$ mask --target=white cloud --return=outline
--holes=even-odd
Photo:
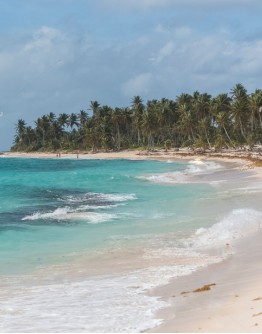
[[[153,75],[150,73],[142,73],[138,75],[137,75],[129,80],[125,83],[123,85],[123,92],[126,96],[131,97],[137,95],[139,95],[148,94],[153,83]]]
[[[50,70],[55,67],[59,67],[63,65],[67,62],[71,60],[73,51],[72,38],[69,38],[64,34],[57,29],[52,28],[44,26],[38,30],[34,33],[32,38],[27,41],[20,51],[20,57],[25,58],[26,64],[37,67],[33,70],[37,70],[37,73],[40,70],[45,71],[48,69]]]
[[[150,59],[154,64],[158,64],[162,62],[165,58],[169,56],[173,53],[175,46],[174,42],[173,41],[169,41],[162,47],[160,49],[155,56],[151,57]]]
[[[262,39],[254,43],[250,43],[246,42],[240,45],[235,45],[235,52],[234,57],[237,61],[232,64],[232,69],[231,71],[234,76],[240,73],[244,76],[254,77],[255,76],[260,76],[261,78],[262,72],[262,64],[260,60],[262,57]]]
[[[165,27],[161,24],[157,24],[157,27],[156,25],[155,30],[157,33],[166,34],[168,33],[168,30],[164,28]]]
[[[61,40],[63,36],[63,34],[58,30],[50,27],[44,26],[38,30],[34,33],[33,39],[26,43],[24,47],[24,51],[31,52],[35,50],[48,50],[53,46],[56,41],[57,40]]]

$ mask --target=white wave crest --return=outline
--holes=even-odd
[[[123,202],[125,201],[137,199],[136,195],[134,194],[111,194],[99,193],[91,192],[81,195],[70,195],[61,197],[60,200],[63,201],[70,203],[77,203],[89,200],[97,200],[111,202]]]
[[[206,173],[210,171],[218,170],[219,169],[223,167],[219,164],[212,161],[204,161],[197,159],[189,161],[189,164],[186,169],[182,172],[183,171],[178,171],[163,173],[153,174],[144,176],[140,176],[137,178],[141,179],[156,183],[163,183],[167,184],[180,183],[186,183],[190,182],[190,176],[192,176],[198,174]]]
[[[101,193],[103,194],[96,194],[97,198],[101,199],[105,201],[121,202],[131,200],[133,200],[137,199],[136,195],[134,194],[107,194]]]
[[[219,164],[215,162],[211,161],[204,161],[197,159],[189,161],[189,165],[186,170],[187,173],[191,173],[192,174],[197,173],[201,173],[205,172],[212,171],[222,168],[223,167]]]
[[[155,183],[161,183],[165,184],[176,183],[186,183],[186,176],[181,172],[169,172],[171,173],[166,173],[154,174],[146,176],[140,176],[136,178],[140,179],[145,180]]]
[[[188,240],[189,245],[197,248],[202,247],[219,246],[231,241],[248,235],[254,232],[260,228],[262,220],[262,213],[258,211],[251,209],[235,209],[230,214],[225,217],[219,222],[208,228],[202,228],[198,229],[193,237]]]
[[[48,219],[59,220],[83,220],[89,223],[94,224],[100,223],[117,219],[117,216],[113,214],[104,213],[90,212],[81,212],[73,211],[69,208],[67,207],[65,208],[59,208],[55,210],[52,212],[37,212],[31,215],[26,216],[22,218],[23,221],[30,220],[32,221],[37,220],[44,220]]]
[[[101,205],[83,205],[79,206],[79,208],[75,210],[78,211],[95,210],[99,210],[97,209],[104,210],[113,208],[117,208],[115,207],[126,205],[123,203],[119,203],[117,204]]]
[[[40,212],[36,212],[31,215],[26,216],[21,219],[24,220],[30,220],[49,219],[67,219],[67,215],[69,214],[70,210],[70,208],[66,207],[62,208],[58,208],[55,210],[51,212],[44,212],[46,213]]]

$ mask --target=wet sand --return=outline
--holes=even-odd
[[[147,332],[262,332],[262,239],[262,223],[259,231],[254,235],[241,240],[234,245],[226,246],[235,248],[235,253],[226,260],[220,263],[211,265],[190,275],[175,279],[169,285],[155,289],[154,294],[161,296],[165,300],[172,304],[170,307],[159,312],[158,316],[164,319],[164,324]],[[210,290],[204,289],[199,292],[192,292],[198,289],[209,285]]]

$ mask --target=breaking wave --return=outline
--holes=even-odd
[[[99,223],[107,221],[115,220],[118,216],[115,214],[104,212],[95,212],[98,210],[110,210],[119,206],[125,205],[125,202],[136,199],[136,194],[113,194],[95,193],[89,192],[91,193],[67,195],[58,197],[58,201],[63,202],[67,205],[63,207],[59,207],[54,210],[50,211],[37,211],[29,215],[24,216],[21,220],[25,221],[48,220],[66,221],[73,220],[78,220],[85,221],[89,223]]]
[[[78,195],[71,195],[61,196],[58,200],[70,203],[75,203],[92,202],[125,202],[125,201],[137,199],[136,195],[134,194],[110,194],[91,192],[89,192],[84,194]]]
[[[60,221],[75,220],[79,220],[94,224],[112,220],[117,219],[117,215],[107,213],[87,212],[81,212],[73,211],[69,208],[65,207],[66,208],[57,208],[56,210],[49,212],[36,212],[31,215],[26,216],[22,218],[23,221],[30,220],[28,221],[43,220],[56,220]]]
[[[262,213],[253,209],[247,209],[238,209],[234,210],[217,223],[208,228],[202,228],[198,229],[195,233],[186,243],[190,246],[195,248],[206,247],[212,247],[224,245],[226,243],[244,237],[253,233],[257,230],[262,227]]]
[[[191,182],[190,177],[195,175],[217,170],[223,167],[219,164],[211,161],[204,161],[197,159],[196,159],[194,160],[189,161],[189,165],[187,167],[184,171],[177,171],[165,173],[161,173],[141,176],[137,177],[140,179],[145,180],[156,183],[168,184],[177,183],[186,183]]]

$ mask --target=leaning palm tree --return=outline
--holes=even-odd
[[[222,133],[221,129],[223,130],[227,137],[232,147],[235,148],[235,146],[226,128],[228,125],[229,127],[229,121],[228,114],[225,112],[219,112],[219,113],[216,117],[216,122],[218,127],[217,132],[218,132]]]
[[[200,119],[198,123],[198,131],[202,142],[205,140],[208,144],[209,149],[211,150],[212,148],[210,141],[211,123],[211,121],[209,117],[205,117],[201,119]]]

